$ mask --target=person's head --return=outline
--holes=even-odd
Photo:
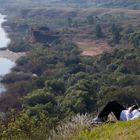
[[[138,109],[138,107],[139,106],[135,105],[133,106],[133,110],[136,109]]]

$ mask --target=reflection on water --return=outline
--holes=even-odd
[[[11,68],[15,65],[15,63],[8,59],[2,58],[0,58],[0,81],[2,77],[3,76],[8,73],[9,73]],[[4,91],[5,91],[4,84],[3,86],[0,82],[0,93]]]
[[[5,90],[5,89],[4,85],[0,83],[0,93],[4,92]],[[2,78],[3,77],[0,77],[0,81]]]
[[[6,21],[5,18],[7,16],[5,16],[1,14],[0,15],[0,48],[7,47],[10,42],[10,40],[7,35],[7,34],[3,28],[2,27],[2,23]],[[2,77],[3,76],[8,73],[9,73],[11,68],[16,64],[8,59],[2,58],[0,58],[0,81]],[[3,86],[0,82],[0,93],[4,91],[5,91],[4,84]]]
[[[10,39],[6,36],[8,36],[4,29],[2,27],[2,23],[6,21],[5,18],[6,16],[0,14],[0,48],[4,47],[8,47],[6,46],[10,43]]]
[[[10,70],[15,64],[15,63],[8,59],[4,58],[0,58],[0,76],[2,76],[10,72]]]

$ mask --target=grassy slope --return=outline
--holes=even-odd
[[[80,133],[81,134],[72,140],[140,140],[140,119],[137,119],[137,120],[125,122],[119,122],[115,124],[108,124],[100,126],[91,131],[83,131]]]

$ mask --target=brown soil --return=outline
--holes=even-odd
[[[80,40],[80,39],[76,41],[77,44],[82,52],[81,55],[86,56],[95,56],[103,53],[104,52],[111,52],[112,50],[112,49],[107,42],[103,40],[101,41],[97,40],[85,39]]]

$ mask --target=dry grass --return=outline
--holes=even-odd
[[[91,115],[87,114],[83,115],[78,114],[70,119],[68,119],[60,125],[54,130],[53,131],[51,135],[50,140],[68,140],[79,134],[79,132],[80,132],[85,129],[89,128],[91,125],[91,124],[93,117]]]
[[[85,130],[92,130],[98,126],[100,125],[94,124],[93,123],[93,119],[95,115],[93,114],[81,114],[83,115],[78,114],[77,115],[69,119],[68,119],[60,125],[55,129],[53,130],[49,139],[50,140],[71,140],[75,138],[76,136],[80,135],[81,132]],[[105,123],[116,122],[116,120],[114,116],[115,115],[110,114],[107,122]]]
[[[133,121],[119,122],[116,122],[116,119],[115,120],[114,115],[110,114],[108,121],[109,122],[99,125],[92,125],[93,116],[89,114],[82,115],[78,114],[77,115],[73,117],[70,119],[68,119],[60,125],[51,133],[51,138],[50,136],[49,140],[139,140],[140,138],[140,134],[139,136],[140,130],[140,119],[137,119]],[[117,123],[111,123],[112,121],[113,121]]]

